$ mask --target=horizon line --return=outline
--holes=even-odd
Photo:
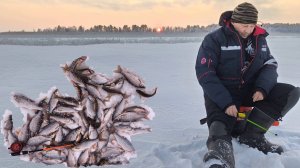
[[[82,27],[86,30],[90,29],[96,26],[104,26],[108,27],[111,26],[115,28],[124,28],[122,27],[127,26],[130,28],[134,27],[132,26],[136,26],[140,27],[144,25],[145,25],[150,29],[156,29],[161,28],[159,29],[166,28],[188,28],[188,26],[194,27],[195,26],[203,27],[206,28],[210,26],[220,25],[216,23],[214,23],[212,24],[203,25],[197,24],[190,24],[183,26],[178,26],[176,25],[172,26],[168,25],[160,26],[149,26],[146,24],[125,24],[121,26],[117,26],[112,24],[96,24],[92,26],[88,27],[86,27],[83,25],[76,26],[74,25],[70,26],[66,26],[58,24],[58,25],[52,27],[40,28],[34,28],[31,30],[14,30],[0,31],[0,33],[1,33],[26,32],[30,33],[31,32],[38,32],[38,30],[44,30],[57,28],[59,26],[63,28],[70,28],[74,27],[77,28]],[[272,25],[277,24],[292,25],[296,25],[300,24],[300,22],[288,23],[290,22],[284,22],[266,23],[260,22],[255,25],[260,25],[260,26],[264,25],[268,25],[268,24]]]

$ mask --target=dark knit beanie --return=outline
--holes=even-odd
[[[232,22],[238,23],[249,24],[256,24],[258,19],[258,12],[256,8],[251,4],[246,2],[240,4],[233,10],[232,17],[231,15]]]

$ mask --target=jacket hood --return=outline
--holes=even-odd
[[[228,32],[232,32],[233,28],[231,25],[231,18],[233,11],[226,11],[222,13],[219,19],[219,25],[226,29],[227,29],[231,30]],[[268,34],[266,30],[261,27],[256,25],[255,29],[253,34],[254,36],[261,35],[267,36]]]

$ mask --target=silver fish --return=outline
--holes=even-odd
[[[63,102],[63,103],[68,105],[71,106],[79,106],[80,105],[79,101],[75,98],[67,96],[55,96],[55,97],[59,102]]]
[[[18,141],[25,143],[26,143],[30,135],[29,126],[30,122],[29,118],[26,123],[22,126],[18,133]]]
[[[134,112],[140,114],[148,115],[150,113],[146,108],[139,106],[131,106],[126,108],[122,111],[125,112]]]
[[[116,139],[116,140],[121,147],[126,151],[131,152],[136,150],[134,148],[130,141],[126,138],[122,136],[121,136],[116,132],[113,134]]]
[[[51,138],[43,136],[36,136],[29,138],[29,140],[27,141],[27,145],[34,146],[38,146],[43,143],[47,141],[50,141],[51,139]]]
[[[96,139],[98,136],[97,130],[91,125],[90,124],[89,131],[89,139]]]
[[[79,131],[80,133],[81,127],[77,127],[79,128],[73,130],[66,135],[64,139],[64,141],[69,142],[73,142],[77,140],[78,136],[80,136]]]
[[[64,113],[76,113],[81,110],[82,110],[82,107],[74,108],[61,106],[57,106],[53,111],[53,112]]]
[[[18,93],[12,93],[12,97],[11,100],[17,107],[24,108],[32,110],[42,110],[43,108],[38,106],[36,102],[33,100],[22,94]]]
[[[84,116],[83,111],[79,111],[78,113],[74,113],[74,116],[73,120],[77,123],[78,123],[78,124],[81,128],[81,132],[83,135],[86,131],[87,133],[88,127],[89,129],[89,124],[87,120],[86,119],[85,114]]]
[[[60,150],[48,150],[50,151],[45,151],[41,152],[43,155],[43,157],[51,159],[57,159],[64,160],[65,162],[67,155]]]
[[[41,152],[39,152],[34,155],[35,156],[34,158],[38,160],[35,162],[41,162],[47,165],[51,165],[63,163],[65,160],[66,159],[52,159],[48,157],[44,156],[46,155]]]
[[[96,139],[92,140],[84,141],[73,147],[73,150],[78,150],[82,151],[86,149],[90,149],[90,150],[97,147],[97,145],[98,139]]]
[[[29,130],[30,130],[32,134],[36,134],[40,129],[42,122],[43,117],[43,113],[42,111],[38,111],[38,112],[32,119],[29,125]]]
[[[59,125],[66,125],[75,123],[74,120],[73,120],[70,118],[62,117],[58,116],[50,115],[50,119],[54,120],[59,123],[61,124]]]
[[[100,153],[102,148],[103,148],[108,144],[108,140],[99,140],[97,143],[97,147],[96,152],[99,152]]]
[[[87,161],[88,163],[90,153],[88,149],[87,149],[85,150],[83,151],[85,152],[82,152],[78,159],[78,161],[79,165],[86,166],[87,166]]]
[[[143,80],[140,78],[142,77],[140,77],[134,73],[123,68],[119,65],[118,65],[117,69],[113,72],[120,73],[126,78],[128,82],[132,84],[134,86],[138,88],[145,88],[145,84]]]
[[[77,72],[78,73],[83,76],[87,76],[87,77],[95,73],[95,71],[89,68],[85,68],[85,69],[76,70]]]
[[[124,96],[126,97],[122,98],[121,102],[117,104],[116,108],[113,114],[113,118],[111,119],[115,120],[115,118],[121,114],[123,112],[124,108],[128,102],[128,97],[130,96]]]
[[[152,131],[151,128],[147,127],[149,128],[133,128],[129,126],[116,126],[116,128],[118,131],[119,132],[126,134],[131,136],[132,135],[142,134],[151,132]]]
[[[59,99],[55,98],[57,93],[58,94],[59,94],[58,89],[55,89],[51,95],[49,102],[49,109],[48,109],[50,113],[51,113],[56,106],[57,106],[58,100]]]
[[[57,144],[61,143],[63,139],[64,136],[63,131],[61,127],[59,127],[57,133],[56,131],[54,142]]]
[[[84,87],[85,86],[83,81],[75,74],[71,71],[69,66],[66,64],[62,66],[61,66],[68,80],[72,83],[77,85],[81,87]]]
[[[116,157],[124,153],[125,152],[124,149],[120,148],[116,148],[104,147],[101,151],[101,156],[102,158],[106,158],[108,159]]]
[[[97,87],[96,86],[88,85],[87,83],[86,88],[89,94],[95,98],[100,100],[103,101],[105,100],[105,97],[102,95],[100,93]]]
[[[122,88],[124,84],[124,80],[125,82],[124,78],[120,78],[116,81],[114,82],[116,83],[107,84],[103,86],[102,85],[103,90],[104,90],[110,93],[114,93],[123,95],[124,93],[122,92]]]
[[[139,121],[143,119],[149,119],[145,114],[141,114],[133,112],[125,112],[121,114],[115,118],[116,121],[127,122],[134,122]]]
[[[103,126],[103,128],[102,128],[100,133],[99,134],[99,140],[108,140],[109,138],[110,133],[109,132],[107,128],[107,126]]]
[[[46,136],[58,130],[59,124],[60,123],[54,122],[53,122],[48,125],[42,128],[40,132],[37,134]]]
[[[82,56],[78,58],[73,61],[70,65],[70,70],[74,71],[77,70],[89,68],[85,65],[84,66],[84,62],[89,58],[86,56]]]
[[[97,160],[96,156],[93,154],[91,155],[90,155],[88,163],[90,165],[95,165]]]
[[[66,162],[67,162],[67,166],[70,167],[77,167],[78,165],[77,164],[77,160],[74,155],[74,152],[72,150],[68,150],[68,154]]]
[[[155,95],[157,91],[157,88],[153,88],[155,89],[149,91],[144,89],[138,89],[140,88],[136,89],[136,92],[140,95],[144,97],[151,97]]]
[[[6,110],[5,114],[7,114],[9,115],[3,115],[3,119],[1,123],[1,128],[7,130],[12,130],[13,128],[12,114],[11,113],[13,112]],[[8,114],[9,112],[10,114]]]
[[[42,128],[48,125],[49,125],[50,121],[50,114],[48,112],[44,111],[42,111],[43,113],[43,117],[41,127]]]
[[[91,97],[89,97],[88,99],[87,97],[86,106],[86,113],[87,117],[92,118],[90,119],[94,119],[96,116],[96,110],[98,109],[98,105],[95,98]]]
[[[18,141],[17,137],[16,137],[12,131],[13,130],[7,130],[7,134],[6,132],[7,136],[3,138],[5,139],[5,141],[7,144],[7,146],[12,146],[10,145]]]
[[[93,75],[92,73],[89,77],[89,83],[94,84],[101,85],[106,84],[109,80],[109,78],[102,74],[98,73],[96,74],[95,72]]]
[[[113,107],[111,108],[107,110],[106,110],[103,121],[102,122],[100,128],[101,129],[109,123],[113,122],[112,121],[112,116],[115,110],[115,108]]]

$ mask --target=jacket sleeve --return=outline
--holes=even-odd
[[[266,56],[264,62],[263,67],[260,69],[258,77],[256,80],[255,85],[257,89],[255,90],[260,90],[262,89],[264,91],[264,95],[267,96],[273,87],[276,85],[278,76],[277,71],[278,64],[274,57],[271,54],[268,46],[265,39],[264,38],[266,47],[261,49],[263,50],[260,52],[266,52]]]
[[[216,68],[218,64],[218,56],[220,53],[220,48],[221,48],[219,44],[216,40],[213,39],[211,33],[204,38],[204,39],[201,45],[198,53],[195,67],[197,79],[198,79],[199,83],[202,87],[205,94],[223,110],[226,110],[227,107],[233,104],[232,98],[229,92],[226,87],[222,84],[216,73]]]

